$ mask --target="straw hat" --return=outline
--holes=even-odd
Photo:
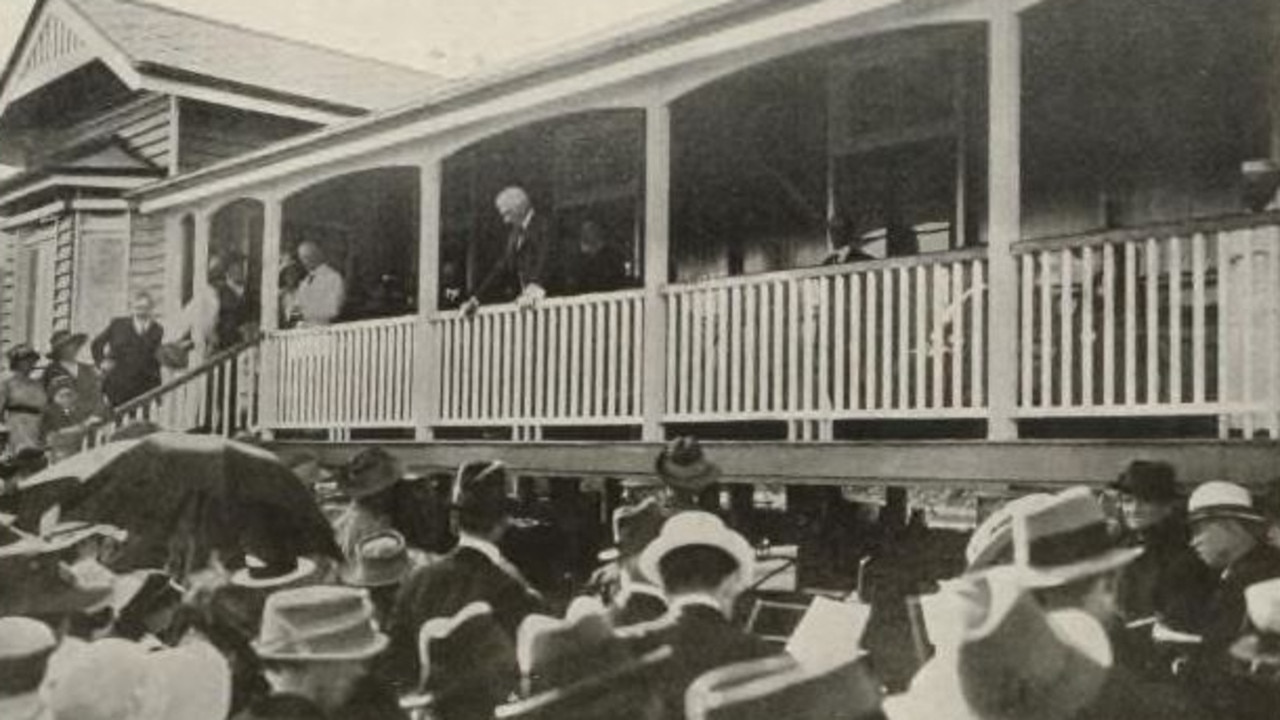
[[[1264,518],[1261,512],[1255,508],[1248,490],[1238,484],[1221,481],[1210,481],[1197,486],[1190,496],[1188,503],[1188,519],[1190,523],[1214,519],[1231,519],[1254,523],[1262,523]]]
[[[1014,564],[1027,587],[1053,587],[1120,568],[1136,559],[1143,549],[1118,547],[1108,530],[1105,513],[1087,488],[1077,487],[1060,492],[1044,502],[1013,513]]]
[[[409,548],[402,534],[393,530],[384,530],[365,536],[357,542],[353,558],[341,567],[339,574],[342,582],[350,586],[371,588],[399,584],[416,567],[425,562],[424,553]]]
[[[57,639],[51,628],[39,621],[24,617],[2,617],[0,621],[0,698],[8,698],[35,693],[44,678],[49,658],[57,646]]]
[[[305,557],[283,559],[276,561],[268,561],[249,554],[245,559],[246,566],[232,574],[230,581],[233,585],[251,589],[280,589],[298,584],[316,573],[317,567],[315,562]]]
[[[1164,462],[1135,460],[1125,469],[1111,485],[1113,489],[1141,500],[1161,502],[1170,502],[1178,500],[1181,496],[1178,489],[1175,470],[1172,465]]]
[[[1045,493],[1035,493],[1013,499],[991,513],[975,530],[968,542],[965,552],[967,570],[971,572],[1012,562],[1013,547],[1012,532],[1013,517],[1015,513],[1028,511],[1041,506],[1052,499],[1052,495]]]
[[[517,631],[517,660],[529,695],[568,686],[605,672],[633,663],[632,655],[622,640],[616,636],[607,618],[605,609],[597,599],[578,598],[562,620],[538,614],[527,616]]]
[[[398,480],[398,470],[394,458],[381,447],[372,447],[361,451],[353,458],[339,478],[339,487],[344,494],[353,499],[364,498],[381,492],[393,486]]]
[[[1231,654],[1239,659],[1252,664],[1274,667],[1280,667],[1280,579],[1274,579],[1250,585],[1245,591],[1246,610],[1251,623],[1256,632],[1250,633],[1239,639],[1231,648]]]
[[[882,692],[869,667],[866,656],[824,667],[807,667],[785,654],[737,663],[712,670],[696,680],[685,694],[685,715],[692,720],[827,720],[838,717],[853,720],[881,717]]]
[[[258,637],[252,644],[259,657],[266,660],[329,661],[340,660],[362,660],[374,657],[386,648],[389,639],[376,626],[371,602],[365,590],[335,586],[312,586],[277,591],[268,597],[264,607],[261,626]]]
[[[741,535],[727,527],[719,517],[703,511],[686,511],[677,514],[665,522],[658,536],[645,548],[640,557],[640,569],[645,576],[657,580],[662,578],[660,567],[662,562],[670,553],[684,548],[700,546],[719,549],[731,557],[737,566],[739,576],[745,580],[754,576],[755,553],[749,544]]]
[[[78,348],[86,342],[89,337],[84,333],[73,333],[64,329],[54,331],[50,339],[50,349],[46,356],[52,359],[58,355],[59,351],[66,347],[75,346]]]
[[[691,491],[701,491],[717,481],[722,473],[719,466],[707,460],[701,447],[695,437],[679,437],[669,443],[658,456],[655,463],[657,474],[669,485],[679,489]]]

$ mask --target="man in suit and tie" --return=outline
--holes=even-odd
[[[405,684],[415,684],[419,678],[418,635],[423,624],[430,619],[452,617],[473,602],[483,601],[492,608],[494,618],[514,643],[518,626],[530,613],[545,612],[542,598],[500,552],[497,545],[509,524],[512,504],[506,494],[507,478],[505,467],[500,461],[472,461],[461,466],[455,479],[452,504],[459,534],[457,546],[442,558],[417,570],[405,580],[393,610],[388,629],[392,639],[387,668],[395,679]]]
[[[103,390],[113,407],[117,407],[161,384],[160,364],[156,354],[163,340],[164,330],[152,317],[154,305],[152,298],[145,292],[139,292],[131,299],[131,312],[129,316],[115,318],[91,343],[91,352],[94,360],[104,375]]]
[[[514,300],[523,306],[530,307],[547,296],[551,268],[549,261],[552,241],[543,217],[536,214],[528,195],[521,187],[511,186],[501,191],[495,198],[495,205],[504,222],[510,229],[503,254],[461,309],[468,317],[477,310],[482,299],[506,302]]]

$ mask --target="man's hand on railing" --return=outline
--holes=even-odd
[[[461,312],[463,316],[468,318],[473,317],[480,306],[480,302],[476,297],[472,296],[465,301],[460,307]]]
[[[541,300],[545,298],[546,292],[544,288],[537,284],[529,284],[515,302],[520,309],[527,310],[534,309]]]

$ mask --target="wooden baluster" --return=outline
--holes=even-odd
[[[987,299],[987,293],[985,279],[985,260],[974,260],[972,266],[972,287],[974,292],[972,302],[971,344],[970,385],[969,407],[984,407],[986,403],[984,380],[986,376],[985,362],[986,342],[986,323],[985,314]]]
[[[569,340],[569,403],[567,415],[575,417],[583,415],[583,368],[585,352],[585,334],[583,328],[583,307],[577,304],[569,306],[571,322]]]
[[[862,348],[864,309],[863,298],[862,273],[854,273],[850,275],[849,308],[850,327],[849,332],[849,401],[848,406],[850,410],[863,410],[869,405],[862,394],[863,384],[863,359]]]
[[[691,381],[691,400],[693,412],[699,414],[707,412],[708,404],[703,396],[703,382],[705,377],[703,328],[706,314],[706,289],[699,289],[691,296],[693,312],[692,316],[691,361],[692,370]]]
[[[1182,338],[1182,249],[1181,238],[1175,236],[1169,239],[1169,303],[1168,307],[1169,339],[1169,393],[1168,402],[1176,405],[1183,403]]]
[[[607,339],[605,325],[607,308],[612,306],[612,300],[596,301],[590,306],[591,318],[591,330],[590,337],[592,346],[594,350],[594,362],[590,364],[591,371],[590,376],[592,392],[592,406],[591,415],[601,418],[605,413],[604,392],[606,370],[604,344]]]
[[[1033,352],[1035,344],[1034,321],[1035,316],[1034,297],[1034,265],[1036,256],[1032,253],[1027,253],[1020,256],[1021,276],[1021,306],[1020,310],[1021,330],[1021,397],[1020,404],[1024,407],[1031,407],[1035,405],[1034,382],[1034,359]]]
[[[880,370],[878,344],[879,298],[878,272],[874,271],[866,272],[866,321],[865,328],[866,332],[865,349],[866,354],[865,373],[865,409],[876,409],[880,407],[879,402],[878,383]]]
[[[668,294],[666,306],[666,316],[665,320],[667,336],[666,341],[666,402],[665,415],[669,416],[677,413],[684,407],[681,400],[685,385],[679,373],[681,361],[685,354],[685,347],[679,342],[680,330],[683,326],[681,321],[684,296],[683,293],[673,291]],[[623,355],[624,361],[629,359],[627,355]]]
[[[933,313],[931,333],[933,341],[931,350],[932,354],[932,376],[933,392],[931,400],[931,408],[939,409],[945,406],[946,388],[946,357],[949,349],[947,328],[948,310],[951,302],[949,269],[942,265],[935,265],[930,267],[934,275],[933,290]]]
[[[1096,347],[1096,337],[1094,319],[1094,248],[1086,245],[1082,250],[1081,305],[1082,316],[1081,327],[1081,405],[1086,407],[1095,405],[1095,386],[1094,367]]]
[[[696,292],[692,289],[687,289],[680,295],[680,332],[681,336],[680,347],[680,405],[679,409],[682,414],[692,413],[695,404],[693,383],[694,377],[693,323],[694,321],[693,308]]]
[[[1160,345],[1159,328],[1160,302],[1159,289],[1161,273],[1160,268],[1160,249],[1155,238],[1148,238],[1145,243],[1146,276],[1146,310],[1145,314],[1146,326],[1146,389],[1145,402],[1153,406],[1160,402],[1160,362],[1159,351]]]
[[[880,408],[890,409],[893,405],[893,375],[896,364],[893,357],[894,332],[896,317],[894,310],[894,275],[892,269],[881,270],[882,290],[881,308],[882,306],[880,381],[881,395]]]
[[[1052,253],[1046,252],[1040,254],[1039,300],[1040,322],[1040,406],[1047,407],[1054,404],[1053,364],[1052,277],[1050,264]]]
[[[544,418],[548,415],[549,395],[549,386],[552,367],[550,361],[551,348],[549,339],[550,327],[553,321],[553,309],[543,306],[538,309],[538,320],[536,328],[536,337],[531,374],[533,397],[533,406],[529,415],[535,421]]]
[[[800,346],[803,341],[801,337],[802,329],[801,324],[803,319],[800,301],[801,290],[797,281],[789,278],[786,283],[787,304],[786,321],[786,375],[787,379],[786,392],[786,407],[792,414],[800,409],[800,389],[799,354]]]
[[[715,398],[714,411],[718,413],[724,413],[727,407],[727,382],[728,356],[728,296],[726,287],[720,287],[715,289],[713,296],[713,302],[716,324],[715,346],[716,350],[716,360],[713,368],[708,367],[708,384],[713,372],[715,379]]]
[[[1241,282],[1238,290],[1241,300],[1237,317],[1237,334],[1241,356],[1242,373],[1241,384],[1241,403],[1243,407],[1242,432],[1245,439],[1251,439],[1254,434],[1256,414],[1253,410],[1258,400],[1255,395],[1253,351],[1258,338],[1254,336],[1253,328],[1256,311],[1255,303],[1257,295],[1254,286],[1254,241],[1257,235],[1251,230],[1246,229],[1235,232],[1234,244],[1241,246]]]
[[[576,387],[570,358],[575,349],[571,345],[576,334],[574,325],[575,321],[572,307],[562,305],[557,308],[559,316],[558,331],[557,375],[558,379],[556,417],[561,418],[569,416],[574,410],[570,399],[576,396]]]
[[[910,394],[911,359],[909,351],[911,334],[911,270],[907,267],[901,267],[896,270],[898,292],[896,316],[897,320],[897,343],[895,351],[897,363],[897,407],[902,411],[910,408]]]
[[[950,271],[952,275],[952,288],[951,297],[952,309],[950,314],[953,319],[951,357],[951,385],[948,406],[953,408],[960,407],[963,403],[965,344],[965,302],[964,263],[952,263]]]
[[[848,276],[843,273],[832,278],[833,289],[832,294],[833,327],[831,372],[833,384],[831,401],[833,411],[840,412],[847,410],[849,406],[846,395],[846,379],[849,373],[846,336],[847,324],[847,308],[849,304],[848,291]]]
[[[1118,317],[1115,305],[1116,295],[1115,246],[1110,243],[1102,246],[1103,348],[1102,376],[1103,380],[1103,405],[1113,405],[1118,403],[1116,380],[1117,375],[1115,342],[1117,337],[1117,323]]]
[[[1059,368],[1060,406],[1069,407],[1074,405],[1074,349],[1075,339],[1073,330],[1075,313],[1073,268],[1074,258],[1071,248],[1065,248],[1059,253],[1061,290],[1059,299],[1060,329],[1060,361]]]
[[[1192,239],[1192,309],[1192,401],[1197,404],[1206,402],[1206,312],[1207,308],[1206,287],[1206,245],[1205,236],[1201,233],[1196,233]]]
[[[793,288],[797,296],[796,304],[799,315],[793,322],[793,327],[798,327],[800,334],[800,346],[798,350],[798,370],[799,394],[798,403],[793,403],[793,408],[807,413],[815,409],[814,389],[816,334],[816,326],[814,315],[816,308],[813,295],[814,287],[813,280],[807,279],[794,283]]]
[[[1124,246],[1124,277],[1123,281],[1124,291],[1124,368],[1125,404],[1131,406],[1137,404],[1136,380],[1137,376],[1136,361],[1136,324],[1137,252],[1136,243],[1126,242]]]
[[[912,409],[920,410],[928,407],[928,375],[927,371],[929,354],[929,287],[928,283],[929,271],[927,265],[921,264],[914,267],[914,290],[912,299],[914,314],[914,344],[912,350],[914,358],[914,395],[911,405]]]
[[[745,286],[739,285],[728,289],[729,315],[728,326],[731,341],[729,347],[728,402],[727,411],[733,413],[741,412],[743,404],[741,397],[743,383],[741,378],[743,353],[742,312]]]
[[[645,369],[643,359],[645,355],[646,307],[642,296],[635,296],[627,302],[631,312],[627,314],[628,319],[634,317],[634,321],[628,320],[632,325],[631,345],[626,356],[632,359],[632,374],[627,375],[628,381],[627,395],[631,403],[627,416],[640,418],[643,412],[644,382]]]

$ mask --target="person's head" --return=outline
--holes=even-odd
[[[358,589],[335,586],[313,586],[276,591],[268,597],[263,610],[261,629],[252,647],[262,661],[270,682],[277,691],[301,695],[320,706],[327,713],[333,713],[350,699],[359,681],[367,674],[369,662],[386,648],[389,639],[375,625],[372,606],[367,593]]]
[[[1259,544],[1265,531],[1263,516],[1253,507],[1252,498],[1244,487],[1229,482],[1211,481],[1202,484],[1195,489],[1189,500],[1189,519],[1192,534],[1191,545],[1204,562],[1213,569],[1224,570]]]
[[[82,333],[73,333],[63,328],[54,332],[50,340],[50,350],[47,357],[56,362],[74,362],[88,337]]]
[[[660,533],[641,553],[640,568],[645,576],[659,580],[669,598],[692,595],[709,596],[716,601],[725,615],[730,613],[734,603],[754,574],[754,551],[742,536],[729,528],[715,515],[701,511],[687,511],[675,515],[664,524]]]
[[[0,699],[13,698],[37,693],[44,679],[49,658],[57,646],[57,637],[50,627],[35,619],[14,616],[0,618]]]
[[[312,271],[324,263],[325,259],[324,253],[321,247],[315,242],[308,240],[299,244],[297,254],[300,262],[308,271]]]
[[[154,308],[154,302],[149,293],[144,291],[135,293],[131,300],[130,306],[130,310],[133,317],[140,320],[149,320],[152,316]]]
[[[513,503],[507,496],[508,477],[505,465],[499,460],[470,461],[459,467],[454,482],[452,504],[459,532],[497,542],[508,527]]]
[[[1111,486],[1120,493],[1120,504],[1126,527],[1133,530],[1142,531],[1159,524],[1176,514],[1182,506],[1182,499],[1177,489],[1175,471],[1169,463],[1138,460],[1131,463]]]
[[[8,363],[9,369],[15,373],[25,375],[30,373],[35,367],[39,359],[39,355],[30,345],[23,343],[14,346],[7,352]]]
[[[60,380],[54,383],[51,387],[53,402],[60,408],[64,410],[69,411],[73,409],[77,403],[78,397],[74,382],[69,378],[60,378]]]
[[[1047,611],[1070,609],[1082,610],[1106,626],[1114,622],[1119,616],[1118,600],[1119,570],[1113,570],[1088,576],[1057,586],[1037,589],[1032,593],[1041,606]]]
[[[593,220],[588,219],[582,222],[579,235],[579,250],[586,255],[594,255],[603,250],[606,244],[603,232],[599,224]]]
[[[522,224],[532,208],[528,195],[523,188],[516,186],[510,186],[499,192],[495,199],[495,204],[497,211],[505,224],[513,227]]]
[[[361,451],[351,461],[340,478],[339,483],[340,489],[356,503],[369,508],[386,511],[385,503],[391,495],[391,491],[400,478],[400,468],[394,457],[382,448],[376,446]]]
[[[245,258],[238,256],[231,256],[226,262],[225,276],[228,281],[242,286],[246,283],[247,271],[247,264]]]

